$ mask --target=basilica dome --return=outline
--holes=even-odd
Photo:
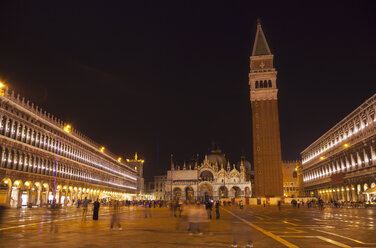
[[[222,150],[220,148],[216,147],[214,149],[212,148],[210,152],[207,154],[207,158],[210,163],[215,164],[217,163],[219,167],[221,165],[225,166],[227,162],[227,160],[224,153],[222,153]]]

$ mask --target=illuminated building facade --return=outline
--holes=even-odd
[[[284,197],[298,197],[301,189],[301,183],[299,179],[299,173],[301,166],[301,161],[283,161],[282,164],[283,184],[283,191]]]
[[[0,96],[0,200],[0,204],[5,204],[15,208],[26,205],[42,205],[53,202],[65,205],[70,205],[85,197],[92,200],[98,198],[113,198],[122,199],[132,197],[140,192],[139,182],[142,178],[142,163],[136,166],[124,162],[118,157],[108,151],[102,146],[96,143],[73,128],[40,108],[29,102],[5,88]]]
[[[277,95],[278,91],[276,83],[277,73],[273,65],[273,60],[274,56],[271,52],[262,29],[260,22],[258,22],[256,36],[250,61],[249,86],[250,84],[250,97],[252,112],[253,155],[255,186],[254,191],[256,197],[279,197],[283,196],[283,191],[282,187],[283,181],[280,136],[278,110],[278,100]]]
[[[301,152],[303,169],[303,173],[304,191],[307,196],[317,196],[322,198],[326,201],[334,200],[351,201],[355,202],[360,201],[370,201],[376,194],[376,121],[375,113],[376,109],[376,94],[375,94],[318,139]]]
[[[171,170],[167,171],[167,176],[165,184],[166,199],[198,200],[202,201],[210,199],[214,200],[240,198],[247,198],[252,196],[252,188],[249,174],[251,169],[251,164],[243,158],[241,160],[237,165],[230,166],[230,162],[225,157],[219,148],[212,149],[203,162],[199,164],[198,160],[188,164],[184,163],[182,167],[175,165],[172,157],[171,162]]]
[[[168,199],[167,197],[166,190],[165,192],[166,188],[167,176],[165,175],[161,176],[154,176],[153,188],[153,192],[152,194],[155,200],[164,200]]]

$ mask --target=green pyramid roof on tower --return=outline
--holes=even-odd
[[[268,55],[272,55],[271,54],[269,47],[262,29],[260,21],[258,20],[257,30],[255,40],[252,56]]]

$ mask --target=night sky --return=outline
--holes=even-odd
[[[376,54],[376,32],[375,6],[366,1],[358,1],[352,4],[316,5],[312,1],[311,6],[288,5],[280,6],[268,2],[265,6],[254,5],[249,1],[202,2],[184,1],[120,1],[116,2],[106,1],[45,1],[3,1],[0,5],[0,79],[5,81],[9,87],[63,120],[115,153],[130,158],[136,151],[145,161],[145,178],[161,174],[170,166],[170,153],[181,164],[199,152],[201,160],[214,139],[232,162],[237,162],[243,153],[251,161],[251,114],[248,83],[249,59],[256,30],[256,19],[261,17],[263,29],[272,52],[275,56],[275,66],[278,71],[279,109],[283,160],[300,159],[300,152],[376,92],[375,82]]]

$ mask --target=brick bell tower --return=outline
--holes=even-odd
[[[250,95],[252,113],[253,149],[255,184],[255,197],[279,197],[283,196],[283,181],[280,136],[277,95],[278,91],[276,83],[277,76],[277,72],[273,66],[273,55],[270,50],[261,26],[260,20],[257,20],[257,30],[251,57],[250,58],[250,71],[249,75]]]

